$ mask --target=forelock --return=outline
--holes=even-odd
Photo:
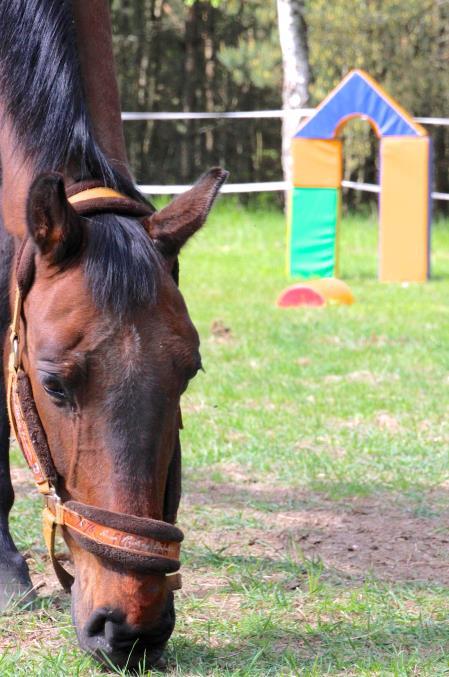
[[[100,310],[107,310],[116,315],[123,316],[139,307],[147,306],[156,303],[161,273],[161,263],[160,256],[147,232],[138,220],[112,214],[101,214],[85,220],[86,224],[86,244],[83,256],[83,263],[86,279],[95,304]]]

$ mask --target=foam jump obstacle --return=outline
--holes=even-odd
[[[295,284],[289,287],[282,292],[277,301],[277,306],[282,307],[311,306],[338,305],[351,305],[354,301],[354,297],[350,288],[344,281],[334,278],[319,278]]]
[[[318,107],[314,115],[301,125],[293,140],[293,185],[288,232],[288,271],[292,276],[304,279],[336,277],[338,273],[338,235],[341,203],[342,159],[342,142],[339,135],[345,123],[353,117],[368,119],[380,141],[379,256],[379,280],[385,282],[424,282],[429,276],[431,161],[431,141],[425,129],[418,124],[369,76],[361,70],[352,70]]]

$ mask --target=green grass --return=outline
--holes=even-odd
[[[178,623],[168,651],[169,675],[449,675],[449,589],[432,568],[415,577],[403,565],[385,579],[369,567],[355,574],[344,569],[348,556],[336,547],[332,559],[304,552],[301,540],[292,541],[288,520],[327,512],[333,520],[350,513],[354,506],[373,506],[373,519],[391,521],[402,518],[423,532],[416,535],[425,544],[427,535],[449,532],[449,222],[439,222],[434,227],[432,253],[433,279],[426,285],[387,285],[376,282],[377,225],[374,218],[347,217],[343,222],[341,244],[341,275],[350,285],[358,301],[351,307],[282,310],[275,308],[276,297],[288,282],[284,276],[285,221],[279,212],[238,207],[232,200],[221,200],[205,228],[186,249],[181,258],[181,286],[201,336],[204,368],[183,398],[185,495],[180,521],[186,532],[184,563],[188,584],[177,600]],[[13,609],[0,620],[0,675],[99,675],[105,673],[78,650],[65,596],[44,596],[39,610],[21,612]],[[11,520],[17,543],[33,557],[33,570],[42,570],[45,555],[39,530],[38,503],[25,491],[20,494]],[[409,542],[411,553],[416,544],[413,533]],[[332,525],[325,536],[332,541]]]

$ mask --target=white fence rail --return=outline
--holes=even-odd
[[[299,119],[311,116],[317,109],[309,108],[287,110],[244,111],[224,112],[122,112],[122,121],[146,121],[193,120],[246,119],[281,118],[289,116],[295,116]],[[226,184],[221,188],[221,193],[248,193],[282,191],[288,190],[289,184],[283,181],[273,182],[243,183]],[[155,195],[170,195],[179,194],[191,187],[187,185],[141,185],[137,187],[144,193]],[[348,181],[342,181],[342,186],[351,189],[365,192],[380,193],[379,185]],[[449,126],[449,118],[415,117],[416,122],[427,125]],[[434,192],[430,193],[433,200],[449,201],[449,193]]]
[[[316,110],[315,108],[303,108],[299,109],[291,109],[287,110],[281,109],[274,110],[254,111],[211,112],[122,112],[122,120],[126,121],[147,120],[176,120],[215,119],[250,119],[273,118],[281,118],[290,116],[305,117],[311,116]],[[449,126],[449,118],[435,117],[414,117],[415,121],[422,124]]]
[[[290,187],[289,182],[281,181],[276,182],[244,183],[224,184],[220,190],[221,193],[229,193],[233,194],[242,193],[275,192],[287,191]],[[142,193],[152,195],[174,195],[183,193],[191,187],[190,185],[139,185],[138,188]],[[376,184],[361,183],[342,180],[342,187],[365,192],[376,193],[380,193],[380,186]],[[449,193],[434,192],[430,193],[433,200],[449,201]]]
[[[285,191],[290,187],[286,181],[279,181],[277,182],[245,183],[237,183],[229,184],[225,183],[220,189],[220,193],[247,193],[266,192]],[[138,185],[139,190],[145,194],[160,195],[173,195],[183,193],[191,187],[190,185]]]
[[[187,120],[210,119],[250,119],[273,118],[280,118],[289,116],[306,117],[311,116],[316,110],[312,108],[306,108],[302,109],[282,110],[248,111],[222,112],[122,112],[122,121],[151,120]]]

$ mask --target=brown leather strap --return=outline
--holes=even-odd
[[[74,577],[66,570],[56,558],[55,549],[55,538],[58,525],[55,516],[48,506],[46,506],[43,511],[42,518],[44,540],[56,575],[61,585],[66,592],[70,592],[71,587],[74,581]]]
[[[166,559],[179,560],[180,550],[180,543],[176,542],[164,541],[154,538],[141,536],[103,525],[87,518],[72,510],[62,505],[63,516],[62,521],[63,525],[85,537],[98,543],[126,553],[142,555],[153,558],[157,558],[162,557]]]
[[[68,199],[73,206],[81,202],[84,202],[90,200],[94,200],[115,197],[113,198],[128,199],[124,195],[114,189],[108,188],[110,187],[101,186],[83,190],[80,192],[72,194]]]
[[[58,523],[53,513],[47,505],[43,511],[42,520],[44,540],[56,575],[62,587],[66,592],[70,592],[72,586],[74,582],[74,577],[64,568],[56,557],[55,550],[55,540]],[[175,591],[182,588],[182,578],[180,573],[174,573],[165,576],[167,590],[171,591]]]
[[[174,591],[182,589],[182,575],[179,573],[176,573],[172,574],[167,574],[166,577],[166,581],[167,589],[171,591]]]
[[[36,451],[35,441],[39,441],[39,431],[34,430],[34,435],[30,429],[30,423],[25,414],[23,403],[19,391],[18,384],[19,372],[10,368],[7,400],[8,402],[8,410],[13,431],[26,461],[33,474],[34,480],[39,492],[45,495],[50,492],[51,481],[44,469]]]
[[[96,213],[111,212],[127,215],[141,217],[153,214],[153,208],[148,204],[144,202],[139,202],[113,189],[103,186],[99,186],[82,190],[79,192],[73,192],[73,186],[68,200],[77,213],[81,215],[88,215]]]
[[[30,237],[26,237],[19,248],[16,260],[16,280],[17,286],[20,291],[23,300],[25,297],[32,284],[35,270],[34,260],[36,251],[34,240]]]

